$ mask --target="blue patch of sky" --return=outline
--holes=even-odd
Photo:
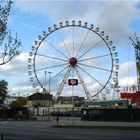
[[[131,29],[132,30],[138,34],[139,36],[140,34],[140,19],[135,19],[134,21],[129,24],[129,26]]]
[[[140,2],[137,2],[136,7],[136,8],[140,9]]]
[[[36,39],[37,39],[39,35],[42,35],[42,32],[47,29],[49,23],[48,20],[40,15],[28,12],[22,12],[19,8],[15,7],[14,6],[11,10],[11,12],[9,18],[8,27],[12,32],[13,33],[17,33],[19,37],[22,41],[23,47],[23,52],[25,52],[29,51],[29,47],[30,49],[32,45],[35,40]]]
[[[140,38],[140,15],[137,16],[139,17],[135,17],[137,18],[133,20],[128,26],[134,34],[133,33],[131,37],[133,37],[136,32],[137,36],[139,36]],[[128,61],[134,61],[134,64],[136,60],[135,56],[135,52],[134,45],[132,45],[132,43],[129,39],[128,43],[129,41],[128,46],[129,44],[128,49]],[[140,3],[139,1],[136,5],[136,7],[139,11],[140,9]],[[132,39],[135,41],[135,38]]]
[[[133,30],[135,31],[133,32],[136,32],[140,37],[140,15],[138,15],[138,16],[134,21],[130,23],[129,27]],[[140,2],[137,2],[136,7],[139,11],[140,9]]]
[[[119,53],[120,54],[122,54],[125,52],[125,55],[127,57],[123,57],[124,56],[124,55],[122,55],[122,59],[123,58],[122,61],[123,59],[122,63],[124,63],[128,61],[134,61],[135,63],[135,50],[133,45],[132,44],[131,40],[127,39],[129,40],[124,44],[125,46],[121,48],[121,49]],[[137,35],[138,36],[140,36],[140,15],[138,15],[128,26],[131,31],[132,32],[131,37],[135,37],[134,36],[135,32]],[[136,5],[136,7],[139,11],[140,9],[140,3],[139,1]],[[135,39],[133,38],[134,40],[135,42]]]
[[[21,11],[19,8],[14,5],[15,6],[11,9],[10,18],[10,19],[8,23],[8,27],[12,32],[13,33],[18,33],[19,38],[21,38],[23,45],[23,52],[29,52],[31,49],[31,47],[35,39],[37,39],[38,35],[42,35],[42,31],[47,30],[51,23],[52,26],[52,22],[49,17],[45,17],[40,14],[39,14],[32,12]],[[135,60],[135,54],[134,49],[130,42],[128,40],[128,44],[125,44],[125,46],[121,48],[120,52],[118,53],[120,54],[119,57],[121,57],[120,60],[121,58],[120,62],[123,63],[130,60]],[[135,19],[134,21],[129,24],[130,29],[136,32],[140,35],[140,19]],[[135,6],[139,9],[140,9],[140,2]],[[57,41],[60,41],[60,38],[57,38],[56,43],[57,45]],[[80,4],[78,1],[77,4]],[[12,78],[11,81],[13,80]],[[52,39],[51,37],[50,39]],[[131,48],[128,48],[129,47]]]

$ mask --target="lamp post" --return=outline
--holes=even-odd
[[[50,89],[51,85],[50,87],[51,82],[50,84],[51,74],[52,72],[49,71],[48,73],[49,75],[49,103],[48,112],[48,116],[49,118],[48,119],[50,120],[50,113],[49,113],[50,101],[51,94],[50,93],[51,90]]]
[[[72,85],[72,125],[74,128],[74,85]]]
[[[46,75],[47,71],[43,71],[45,72],[45,80],[43,92],[45,93],[46,91],[45,87],[46,81]]]
[[[49,93],[50,95],[50,90],[51,84],[50,86],[51,82],[50,84],[51,74],[52,72],[49,71],[48,73],[49,75]]]

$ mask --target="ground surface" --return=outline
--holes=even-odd
[[[69,128],[56,128],[52,126],[56,125],[56,121],[54,120],[49,121],[45,120],[47,121],[0,121],[0,134],[3,134],[3,140],[140,140],[140,131],[129,130],[127,131],[121,130],[101,129],[89,129]],[[59,124],[60,125],[89,125],[94,126],[92,125],[99,126],[139,126],[140,128],[140,121],[139,123],[123,122],[95,122],[81,121],[77,119],[61,119],[60,117]]]

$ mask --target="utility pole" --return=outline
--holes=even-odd
[[[50,93],[51,82],[50,84],[51,77],[51,73],[53,73],[49,71],[48,73],[49,75],[49,95]]]
[[[43,93],[46,93],[46,87],[45,89],[46,81],[46,75],[47,71],[45,71],[45,81],[43,91]]]
[[[50,90],[50,86],[51,74],[52,72],[49,71],[48,73],[49,75],[49,103],[48,112],[48,116],[49,118],[48,119],[50,120],[50,110],[49,112],[50,104],[50,96],[51,98]]]

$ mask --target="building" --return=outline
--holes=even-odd
[[[128,106],[128,100],[122,99],[117,99],[119,100],[115,100],[103,101],[96,101],[88,102],[88,105],[86,105],[90,108],[93,108],[91,107],[95,108],[94,107],[97,108],[127,108]]]
[[[50,94],[36,93],[32,94],[32,95],[28,97],[28,102],[27,103],[29,107],[47,107],[52,105],[53,101],[53,96]]]
[[[69,97],[64,96],[60,96],[57,101],[58,104],[74,104],[75,107],[80,107],[84,105],[85,104],[85,100],[84,97],[74,96],[67,96]]]

